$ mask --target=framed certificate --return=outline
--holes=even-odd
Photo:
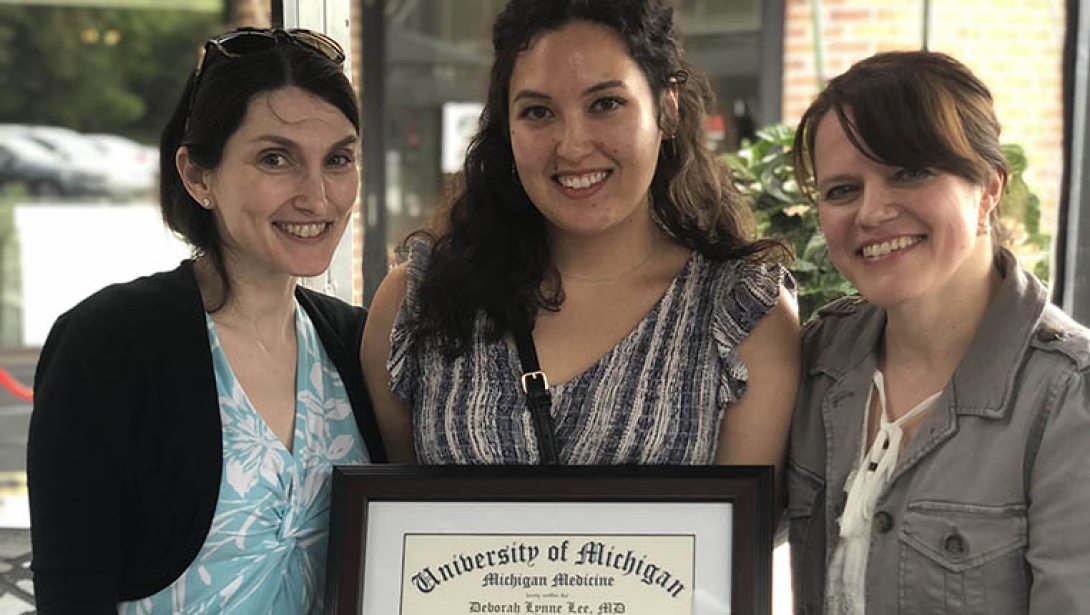
[[[393,466],[371,465],[334,468],[326,612],[341,615],[459,615],[484,614],[687,615],[770,614],[773,517],[773,470],[771,466]]]

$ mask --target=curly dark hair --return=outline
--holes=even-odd
[[[215,305],[209,306],[213,311],[222,307],[230,297],[231,287],[222,255],[222,241],[212,212],[199,206],[186,189],[175,163],[175,155],[180,146],[186,146],[191,160],[204,169],[214,169],[220,164],[226,143],[242,124],[250,102],[256,95],[290,86],[297,87],[323,99],[341,111],[359,134],[361,121],[356,95],[340,64],[305,45],[291,42],[281,30],[279,43],[266,50],[228,58],[217,52],[213,45],[205,45],[206,52],[211,55],[205,59],[198,79],[195,71],[188,79],[179,101],[160,138],[160,205],[163,218],[169,228],[189,243],[198,254],[209,260],[222,288]]]
[[[781,241],[753,239],[752,211],[732,182],[729,172],[704,145],[704,121],[714,98],[708,80],[686,62],[673,25],[673,10],[654,0],[510,0],[493,25],[494,56],[487,99],[452,197],[437,209],[430,228],[411,233],[401,248],[422,239],[431,244],[430,264],[420,286],[420,336],[434,337],[446,352],[458,353],[469,343],[478,314],[484,313],[491,328],[486,334],[496,339],[518,323],[532,323],[539,309],[558,310],[564,299],[559,273],[551,262],[544,219],[514,176],[514,159],[509,133],[508,96],[516,58],[543,32],[554,31],[575,20],[604,25],[617,33],[647,80],[658,106],[658,123],[665,136],[650,188],[653,218],[658,226],[676,242],[715,259],[746,259],[776,261],[787,259],[791,252]],[[678,112],[663,103],[670,87],[678,87]]]

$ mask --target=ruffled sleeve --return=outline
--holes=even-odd
[[[721,364],[718,398],[722,404],[736,401],[744,395],[748,380],[748,371],[738,354],[738,347],[753,330],[763,317],[768,314],[778,301],[781,285],[794,295],[795,285],[792,277],[781,265],[771,265],[746,261],[734,261],[717,280],[715,308],[712,325],[712,330]]]
[[[402,303],[397,312],[391,334],[391,350],[387,365],[391,380],[390,384],[391,390],[399,399],[410,407],[414,406],[416,387],[421,381],[421,350],[416,334],[418,328],[420,309],[419,300],[420,286],[429,263],[431,250],[431,243],[421,240],[410,243],[408,258],[406,262],[406,290]]]

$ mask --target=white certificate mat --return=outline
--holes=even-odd
[[[409,615],[496,613],[624,613],[630,615],[729,615],[732,541],[732,507],[730,503],[472,502],[374,502],[369,506],[361,609],[364,615],[392,614]],[[365,591],[380,586],[384,591]]]

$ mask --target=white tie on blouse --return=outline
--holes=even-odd
[[[840,522],[840,537],[831,562],[826,590],[826,613],[840,615],[863,614],[865,605],[865,575],[870,546],[870,535],[877,499],[888,483],[898,460],[904,435],[902,425],[932,407],[942,391],[934,393],[895,421],[889,422],[883,374],[875,369],[872,388],[867,398],[859,451],[861,455],[857,466],[849,476],[845,486],[848,495]],[[866,443],[872,395],[875,389],[878,393],[880,426],[870,449],[863,453]]]

